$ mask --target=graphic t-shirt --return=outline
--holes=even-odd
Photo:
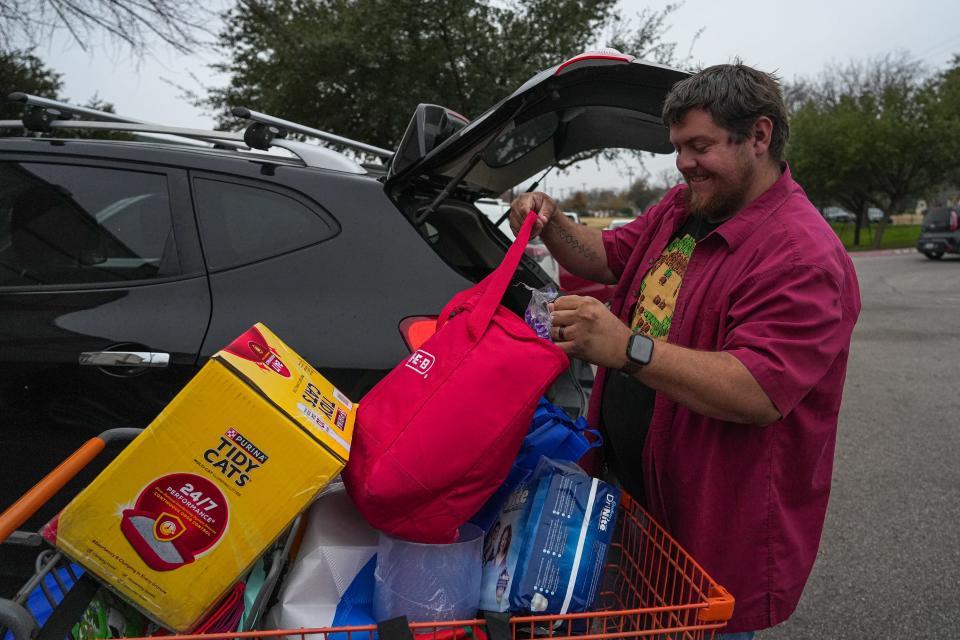
[[[631,329],[649,336],[656,340],[666,340],[669,333],[674,310],[686,269],[698,240],[683,228],[678,236],[671,241],[641,283],[639,295],[635,304],[631,322]]]
[[[604,447],[606,461],[625,489],[641,503],[646,504],[641,463],[642,454],[654,407],[655,391],[630,376],[618,371],[609,371],[605,385],[601,410],[601,419],[605,434]],[[697,243],[721,224],[712,223],[700,216],[690,215],[642,280],[631,317],[630,328],[657,341],[667,341],[674,311],[686,270]]]

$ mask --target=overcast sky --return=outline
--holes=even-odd
[[[677,42],[680,56],[690,53],[693,63],[704,66],[731,61],[736,55],[752,66],[779,73],[784,80],[817,74],[828,64],[860,60],[903,49],[935,69],[944,67],[955,53],[960,53],[960,2],[956,0],[811,0],[790,3],[749,0],[689,0],[672,15],[667,39]],[[35,51],[47,65],[63,75],[64,95],[79,103],[96,96],[115,105],[118,113],[175,126],[211,127],[214,120],[179,97],[180,91],[168,84],[175,83],[194,89],[225,84],[226,79],[213,74],[206,66],[216,58],[208,52],[186,58],[158,47],[155,54],[137,62],[129,54],[108,45],[82,50],[60,33],[52,44]],[[549,192],[584,186],[624,188],[628,185],[627,166],[598,166],[589,160],[584,166],[565,175],[549,176],[544,185]],[[622,15],[629,19],[645,6],[660,8],[664,4],[622,0]],[[645,164],[653,176],[672,166],[672,156],[662,156]],[[694,36],[702,27],[703,32],[694,43]],[[351,132],[333,132],[348,136]]]

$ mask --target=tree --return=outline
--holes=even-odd
[[[151,40],[158,39],[181,53],[189,53],[201,46],[204,38],[210,34],[205,25],[215,14],[202,4],[188,0],[143,0],[124,2],[120,0],[0,0],[0,49],[16,46],[35,46],[50,38],[55,30],[66,29],[76,44],[86,51],[94,35],[99,32],[139,53],[146,51]]]
[[[41,60],[28,51],[17,50],[11,51],[0,51],[0,116],[0,120],[19,120],[23,115],[23,106],[18,103],[11,103],[4,99],[13,92],[21,92],[54,99],[65,100],[59,94],[62,88],[61,75],[45,66]],[[56,130],[53,135],[59,138],[87,138],[125,140],[132,140],[135,136],[122,132],[78,130]],[[94,96],[82,106],[112,113],[115,111],[113,105]],[[24,129],[0,129],[0,136],[18,136],[24,133]]]
[[[227,15],[217,45],[226,60],[213,68],[230,76],[229,85],[211,90],[197,102],[218,112],[221,126],[235,126],[227,107],[241,105],[390,148],[397,144],[418,102],[438,103],[473,118],[512,92],[533,74],[591,46],[605,29],[625,43],[627,37],[616,11],[616,0],[540,0],[501,2],[486,0],[244,0]],[[642,23],[628,43],[654,57],[672,57],[672,49],[662,47],[663,19],[673,7],[639,16]]]
[[[571,196],[560,203],[561,209],[567,211],[582,213],[587,213],[589,206],[587,195],[584,191],[577,191]]]
[[[651,205],[659,201],[667,190],[665,187],[653,185],[646,177],[641,177],[633,182],[627,194],[628,199],[631,201],[638,211],[643,212]]]
[[[951,141],[955,149],[960,148],[960,54],[956,54],[948,68],[937,76],[934,80],[935,86],[935,102],[933,109],[937,112],[937,117],[942,134],[947,142]],[[960,201],[960,163],[950,168],[932,201],[939,205],[956,204]]]
[[[956,61],[952,70],[929,78],[924,74],[922,66],[903,53],[828,69],[818,81],[806,81],[792,91],[792,135],[787,154],[796,177],[816,203],[841,203],[856,214],[855,244],[859,245],[861,228],[866,218],[866,209],[874,204],[890,214],[899,212],[910,198],[936,186],[960,166],[960,154],[956,153],[960,139],[960,105],[957,96]],[[874,237],[879,247],[885,226],[884,220]]]
[[[18,104],[7,102],[6,97],[14,91],[19,91],[53,97],[57,96],[62,87],[61,75],[46,67],[40,59],[33,55],[31,51],[15,50],[8,51],[0,50],[0,120],[19,119],[22,115],[22,107]],[[0,135],[11,134],[10,130],[0,130]]]

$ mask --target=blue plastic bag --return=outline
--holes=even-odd
[[[488,533],[513,490],[533,472],[542,456],[555,460],[576,462],[591,449],[602,446],[602,435],[595,429],[589,428],[585,419],[581,417],[574,421],[565,411],[541,397],[528,433],[512,468],[505,481],[470,521]]]
[[[43,626],[52,613],[52,607],[39,584],[29,595],[26,606],[37,622],[39,627]],[[43,579],[57,605],[61,602],[65,594],[61,590],[53,575],[49,574]],[[61,567],[56,570],[65,587],[68,591],[74,586],[74,582],[65,568]],[[85,572],[79,565],[71,564],[71,569],[78,578]],[[4,635],[4,640],[13,640],[13,634],[8,630]]]
[[[361,626],[376,624],[373,613],[374,574],[377,557],[375,553],[358,573],[342,596],[335,613],[332,623],[332,627]],[[346,640],[349,634],[345,633],[329,634],[330,640]],[[377,640],[377,633],[373,631],[370,640]]]

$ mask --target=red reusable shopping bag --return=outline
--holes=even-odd
[[[442,311],[435,333],[423,346],[395,368],[362,399],[357,414],[350,458],[343,473],[344,485],[360,512],[372,526],[396,537],[417,542],[448,543],[456,540],[459,526],[476,513],[506,477],[516,457],[541,396],[569,365],[568,357],[550,341],[540,338],[520,317],[499,304],[521,259],[536,218],[531,212],[500,266],[479,284],[455,296]]]

